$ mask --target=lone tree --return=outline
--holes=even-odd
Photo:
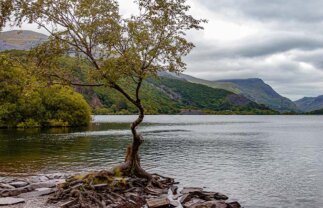
[[[118,3],[114,0],[5,0],[2,2],[1,19],[2,24],[6,21],[17,26],[25,22],[35,23],[41,28],[45,29],[50,35],[49,40],[37,49],[37,65],[46,71],[46,75],[57,81],[66,81],[70,84],[82,86],[107,86],[118,91],[138,109],[138,117],[131,125],[131,130],[133,137],[132,143],[128,148],[125,162],[113,169],[114,174],[121,174],[125,176],[134,176],[146,178],[150,181],[154,178],[148,173],[140,167],[139,148],[143,142],[143,138],[137,129],[144,119],[145,111],[141,98],[140,93],[143,82],[147,77],[156,76],[158,72],[167,71],[178,73],[183,71],[186,66],[182,58],[190,52],[194,45],[186,39],[186,31],[193,29],[202,29],[200,24],[206,21],[197,19],[188,14],[190,7],[186,4],[186,0],[136,0],[135,2],[138,7],[138,13],[128,18],[122,18],[118,10]],[[91,76],[90,83],[76,82],[63,76],[59,71],[59,67],[55,58],[68,54],[86,61],[89,65],[88,72]],[[132,90],[130,86],[135,86]]]

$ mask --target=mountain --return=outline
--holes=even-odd
[[[307,112],[316,111],[322,109],[323,109],[323,95],[316,97],[305,97],[301,99],[294,102],[299,109],[303,112]]]
[[[237,94],[242,95],[251,100],[259,104],[263,104],[270,108],[281,112],[298,111],[296,105],[290,100],[278,94],[272,87],[267,84],[262,80],[257,78],[245,79],[234,79],[228,80],[210,81],[196,78],[188,75],[182,74],[177,75],[175,74],[169,74],[168,76],[172,76],[178,79],[183,79],[193,83],[197,83],[206,85],[213,88],[222,89],[230,91]],[[167,76],[163,74],[162,74],[161,76]]]
[[[43,34],[31,31],[25,30],[11,30],[13,31],[1,32],[0,33],[0,51],[10,50],[14,49],[19,50],[28,50],[38,45],[44,41],[49,37]]]
[[[216,81],[219,83],[225,83],[232,84],[237,87],[240,91],[239,95],[240,94],[243,95],[255,102],[261,104],[263,104],[275,110],[282,112],[296,111],[298,110],[295,104],[289,99],[278,94],[272,87],[267,84],[262,80],[257,78],[252,78],[250,79],[243,79],[225,80]]]
[[[142,98],[147,114],[276,114],[278,113],[262,105],[260,105],[244,97],[222,89],[216,89],[200,84],[191,83],[185,80],[181,80],[167,77],[162,77],[158,78],[151,78],[144,82],[142,90]],[[118,92],[108,88],[94,88],[91,96],[85,93],[85,97],[93,100],[93,97],[97,97],[100,102],[98,106],[93,106],[96,114],[104,113],[131,114],[136,112],[136,109],[124,98],[119,96]],[[101,111],[105,108],[105,112]],[[89,101],[90,104],[94,102]]]

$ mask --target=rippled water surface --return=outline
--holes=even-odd
[[[184,186],[202,186],[228,194],[232,200],[239,200],[246,207],[254,208],[277,207],[323,207],[323,116],[147,116],[141,130],[146,141],[142,147],[141,152],[143,166],[151,172],[155,172],[174,177]],[[100,170],[123,161],[124,151],[131,138],[130,131],[128,131],[129,123],[136,117],[130,116],[95,116],[93,125],[86,129],[15,130],[0,130],[0,175],[4,175],[26,173],[30,174],[69,171],[73,172],[78,171]]]

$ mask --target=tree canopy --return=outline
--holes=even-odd
[[[91,111],[89,106],[81,95],[68,86],[50,85],[46,82],[39,80],[32,69],[33,66],[27,61],[28,57],[24,52],[12,52],[8,53],[0,53],[0,127],[29,127],[52,126],[80,126],[87,125],[90,120]],[[28,64],[28,71],[26,66],[23,64]]]

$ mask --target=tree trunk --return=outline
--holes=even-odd
[[[140,101],[139,101],[135,104],[139,111],[138,117],[131,125],[131,130],[133,138],[132,143],[132,144],[128,146],[126,155],[125,160],[125,162],[121,165],[115,168],[114,171],[116,174],[120,174],[124,176],[135,176],[139,177],[146,178],[150,181],[152,179],[152,175],[148,173],[142,168],[140,164],[139,149],[144,140],[140,133],[137,132],[137,128],[142,122],[144,118],[144,109]]]

